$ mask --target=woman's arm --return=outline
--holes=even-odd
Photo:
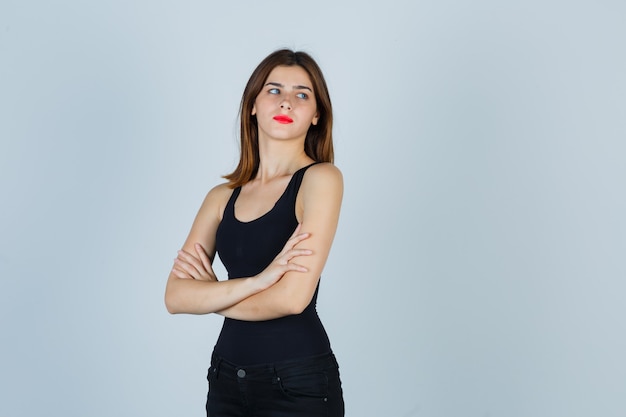
[[[288,261],[297,256],[307,256],[310,250],[294,247],[310,235],[300,232],[300,225],[296,230],[272,264],[257,276],[232,280],[219,281],[212,268],[215,251],[215,236],[225,205],[233,191],[224,184],[211,190],[207,195],[195,219],[188,237],[177,257],[168,279],[165,296],[165,304],[170,313],[208,314],[227,308],[250,296],[266,289],[275,283],[288,271],[305,272],[306,268]]]
[[[308,169],[303,179],[296,206],[296,212],[302,231],[311,234],[303,245],[312,251],[312,255],[298,257],[297,262],[306,268],[308,272],[286,272],[280,281],[265,290],[252,295],[229,307],[216,311],[221,315],[239,320],[254,321],[266,320],[301,313],[310,303],[327,259],[337,227],[343,193],[343,180],[340,170],[331,164],[318,164]]]

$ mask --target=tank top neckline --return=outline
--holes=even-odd
[[[275,202],[270,210],[269,210],[258,217],[248,221],[243,221],[238,219],[236,215],[235,208],[235,204],[238,197],[241,191],[242,186],[237,187],[233,192],[233,195],[231,199],[232,203],[231,209],[232,217],[237,223],[242,224],[249,224],[254,223],[261,220],[271,214],[279,203],[284,199],[288,191],[292,185],[299,173],[318,163],[316,160],[315,162],[298,169],[292,175],[287,185],[279,197]]]

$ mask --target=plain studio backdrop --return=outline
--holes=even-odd
[[[618,1],[325,1],[311,2],[241,1],[214,3],[207,1],[2,1],[0,8],[0,334],[0,416],[203,416],[209,356],[221,326],[221,316],[170,316],[162,303],[166,277],[206,192],[234,168],[238,156],[237,111],[244,85],[259,60],[277,48],[288,47],[311,52],[325,72],[335,110],[336,163],[344,173],[345,195],[340,226],[322,279],[318,308],[340,363],[348,417],[569,417],[626,415],[626,77],[626,5]]]

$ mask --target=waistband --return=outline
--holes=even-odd
[[[233,378],[251,380],[261,380],[272,379],[278,376],[284,377],[294,375],[300,375],[305,373],[320,372],[338,371],[338,364],[335,356],[332,352],[300,358],[271,363],[247,365],[238,365],[223,358],[213,352],[211,360],[211,366],[209,369],[209,376],[212,372],[215,377],[226,376]]]

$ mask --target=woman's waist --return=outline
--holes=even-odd
[[[328,353],[331,351],[327,334],[320,320],[303,321],[296,323],[251,322],[225,319],[222,329],[215,347],[215,352],[234,363],[250,365],[250,364],[275,362]]]
[[[283,375],[290,375],[299,374],[307,372],[324,371],[338,369],[338,364],[334,353],[331,351],[324,353],[271,362],[267,362],[255,364],[241,364],[233,362],[223,357],[214,351],[211,357],[211,365],[214,367],[219,367],[227,371],[232,374],[241,373],[237,372],[245,367],[246,376],[252,377],[256,375],[261,376],[278,372]]]

